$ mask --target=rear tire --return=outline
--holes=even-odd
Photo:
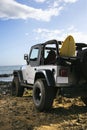
[[[42,79],[38,79],[35,83],[34,85],[33,92],[33,99],[35,106],[37,109],[38,110],[40,111],[49,110],[52,106],[55,95],[55,93],[54,89],[55,91],[54,87],[47,86],[47,84],[46,80]]]
[[[87,97],[83,97],[81,98],[85,105],[87,106]]]
[[[20,85],[19,78],[18,77],[14,77],[13,81],[12,81],[11,94],[13,96],[22,97],[23,96],[24,88],[24,87]]]

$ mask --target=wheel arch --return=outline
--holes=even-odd
[[[14,77],[18,77],[19,78],[19,82],[21,82],[23,79],[22,71],[20,70],[14,70],[13,75]]]
[[[55,86],[55,80],[53,74],[51,70],[40,70],[36,72],[34,82],[38,79],[41,79],[42,78],[46,80],[48,86],[53,86],[51,87]]]

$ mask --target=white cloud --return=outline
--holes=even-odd
[[[68,27],[67,31],[66,29],[57,30],[59,29],[54,30],[50,30],[43,28],[39,28],[33,31],[37,34],[36,39],[38,42],[50,40],[54,39],[61,40],[63,41],[68,35],[72,35],[74,38],[76,43],[77,42],[83,42],[87,43],[87,35],[83,32],[79,32],[73,25],[69,27]]]
[[[63,7],[69,3],[72,4],[76,3],[76,2],[80,0],[49,0],[46,2],[50,5],[49,6],[53,7],[51,6],[56,7],[60,7],[62,4],[62,8]]]
[[[78,1],[79,0],[62,0],[66,3],[74,3]]]
[[[62,9],[61,7],[57,8],[49,8],[44,10],[40,9],[35,9],[37,8],[30,7],[26,5],[21,4],[17,2],[14,0],[2,0],[4,1],[0,1],[0,18],[5,19],[26,19],[31,18],[39,20],[48,21],[50,20],[52,16],[56,16],[59,15],[61,9]]]
[[[54,30],[51,30],[43,28],[39,28],[37,29],[36,29],[33,31],[37,34],[36,39],[38,41],[44,41],[48,40],[57,39],[62,40],[60,36],[62,34],[63,30],[56,30],[58,29]]]
[[[76,42],[81,42],[79,43],[83,42],[81,43],[87,43],[87,34],[83,33],[85,32],[80,32],[79,31],[75,32],[72,32],[71,34],[74,38]]]
[[[0,0],[0,19],[27,19],[32,18],[38,20],[47,21],[51,21],[49,20],[53,17],[51,16],[57,16],[59,15],[61,10],[63,10],[63,6],[60,6],[59,3],[64,1],[65,2],[75,2],[78,0],[60,0],[48,1],[48,2],[45,0],[34,0],[37,2],[46,2],[47,5],[48,3],[48,8],[43,10],[43,9],[34,8],[26,5],[24,4],[19,3],[15,0]]]
[[[70,32],[74,32],[72,31],[76,32],[77,30],[74,25],[70,25],[72,26],[69,26],[67,30]]]
[[[34,1],[42,3],[46,1],[47,0],[36,0]]]
[[[25,35],[28,36],[29,36],[29,33],[26,32]]]
[[[53,5],[54,7],[58,7],[59,6],[59,2],[58,1],[54,1]]]

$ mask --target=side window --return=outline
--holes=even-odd
[[[56,56],[57,52],[56,54],[56,44],[54,44],[50,43],[52,44],[48,44],[45,46],[44,55],[44,64],[55,64]]]
[[[38,48],[34,48],[31,53],[30,58],[31,61],[34,61],[38,59],[39,48],[38,50]]]
[[[44,59],[45,57],[46,59],[48,55],[50,50],[49,49],[45,49]]]
[[[44,54],[44,58],[47,58],[50,51],[53,50],[56,54],[56,45],[54,44],[47,44],[45,47]]]

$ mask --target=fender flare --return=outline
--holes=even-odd
[[[14,70],[13,75],[14,77],[18,77],[19,78],[19,82],[21,82],[23,79],[22,71],[20,70]]]
[[[47,84],[47,85],[52,87],[55,86],[55,80],[53,74],[54,73],[50,70],[38,70],[35,75],[35,78],[34,83],[37,79],[44,78],[46,80]]]

